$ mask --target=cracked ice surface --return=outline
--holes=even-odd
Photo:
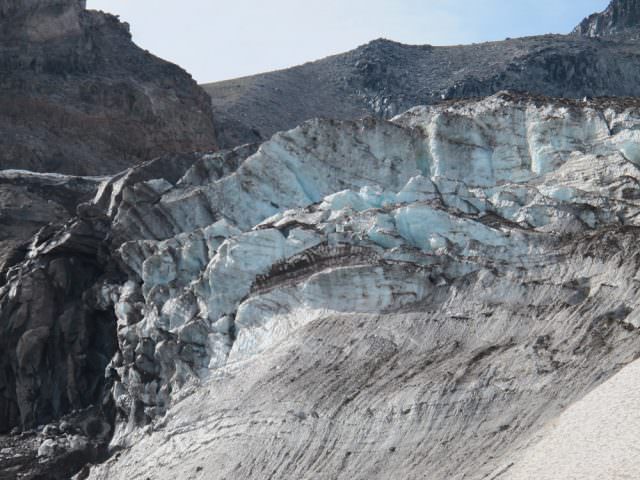
[[[117,403],[124,412],[139,409],[150,418],[165,412],[173,396],[189,382],[203,380],[228,363],[244,361],[274,345],[313,320],[334,313],[370,314],[397,310],[424,300],[430,293],[464,275],[501,264],[527,265],[540,261],[546,251],[566,237],[608,225],[638,225],[637,189],[640,134],[640,120],[635,112],[517,101],[498,95],[483,101],[429,108],[417,107],[389,122],[371,119],[355,122],[313,121],[275,136],[232,168],[217,176],[217,157],[204,159],[175,182],[159,179],[128,183],[127,176],[106,182],[95,202],[108,205],[115,235],[127,240],[119,249],[122,260],[132,272],[116,303],[121,354],[111,363],[120,379],[115,388]]]

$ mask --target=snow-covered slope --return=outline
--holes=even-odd
[[[504,478],[550,480],[562,478],[587,480],[640,478],[640,463],[637,457],[637,445],[640,428],[640,413],[637,408],[640,398],[640,362],[636,361],[605,383],[571,406],[560,416],[548,425],[537,435],[540,441],[508,465]]]
[[[415,108],[391,121],[369,119],[350,123],[314,119],[261,145],[194,159],[166,159],[130,170],[105,182],[81,218],[61,232],[35,241],[28,260],[5,288],[6,312],[18,309],[10,290],[58,252],[67,251],[96,221],[105,239],[122,273],[101,278],[82,298],[93,298],[94,308],[116,313],[118,350],[108,369],[118,417],[113,444],[126,448],[91,473],[92,478],[498,478],[506,460],[526,450],[541,426],[637,357],[640,181],[640,103],[621,100],[582,102],[499,94],[485,100]]]

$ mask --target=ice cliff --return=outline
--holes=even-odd
[[[73,382],[62,396],[44,380],[52,358],[42,339],[54,332],[70,340],[69,318],[82,318],[86,339],[63,344],[56,357],[74,372],[99,367],[112,352],[105,383],[92,386],[95,395],[106,391],[104,412],[116,415],[113,443],[126,449],[90,473],[91,478],[269,478],[505,478],[545,423],[639,356],[637,303],[639,256],[640,104],[635,100],[570,101],[501,93],[486,99],[415,108],[391,120],[310,121],[263,144],[207,155],[163,157],[103,181],[94,200],[79,207],[80,216],[58,231],[40,233],[23,262],[11,270],[0,292],[0,314],[13,360],[3,366],[5,381],[3,427],[36,420],[43,406],[84,401]],[[36,324],[24,311],[36,294],[39,302],[68,305]],[[84,266],[82,283],[67,287],[73,261]],[[93,361],[76,355],[81,346],[94,345],[98,354]],[[35,358],[44,369],[28,370]]]
[[[205,379],[217,369],[265,350],[312,320],[338,313],[373,314],[422,303],[437,288],[496,265],[534,265],[576,236],[613,227],[633,227],[639,211],[634,202],[640,155],[635,111],[614,103],[610,106],[548,103],[501,94],[485,101],[432,108],[418,107],[388,122],[372,120],[356,122],[313,121],[276,136],[243,162],[235,172],[220,178],[197,175],[190,169],[175,186],[156,178],[123,190],[106,185],[96,200],[110,206],[115,233],[128,239],[117,250],[122,262],[131,270],[130,281],[110,289],[118,319],[121,355],[111,365],[118,374],[115,397],[130,419],[163,415],[172,393],[193,378]]]

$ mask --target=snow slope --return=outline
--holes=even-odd
[[[640,427],[640,415],[637,408],[640,397],[640,363],[635,361],[605,383],[574,404],[535,436],[540,442],[525,451],[521,458],[517,459],[505,473],[504,478],[549,480],[562,478],[583,480],[640,478],[640,462],[638,458],[638,442]]]

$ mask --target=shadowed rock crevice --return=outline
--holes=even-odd
[[[73,410],[81,409],[102,403],[109,388],[105,375],[107,365],[117,350],[115,319],[113,311],[98,304],[93,288],[97,281],[105,276],[105,266],[97,260],[97,255],[88,253],[89,238],[71,236],[67,241],[39,259],[10,272],[8,282],[0,291],[0,317],[2,332],[0,343],[5,354],[1,359],[0,380],[2,391],[0,398],[0,432],[5,433],[14,428],[27,429],[47,423]]]

